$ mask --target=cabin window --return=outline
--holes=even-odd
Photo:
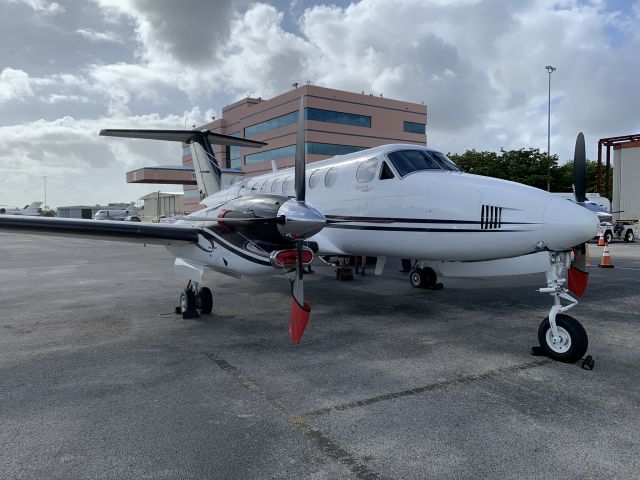
[[[337,170],[334,166],[327,171],[327,172],[325,176],[325,186],[329,188],[333,186],[335,183],[337,179]]]
[[[383,161],[379,176],[380,180],[393,179],[395,176],[386,161]]]
[[[294,179],[291,175],[287,177],[286,177],[283,184],[283,192],[281,193],[285,194],[294,193],[294,189],[293,184]]]
[[[263,184],[260,190],[261,193],[267,193],[271,191],[271,186],[273,182],[274,179],[272,178],[268,178]]]
[[[356,174],[356,178],[359,183],[367,183],[373,180],[375,177],[377,169],[377,158],[373,158],[362,161],[358,167]]]
[[[277,194],[281,194],[282,192],[282,187],[284,179],[283,177],[280,177],[276,178],[271,187],[271,193]]]
[[[322,180],[322,175],[327,171],[323,169],[317,169],[311,173],[311,175],[309,179],[309,188],[312,189],[316,188],[321,185],[320,184]]]

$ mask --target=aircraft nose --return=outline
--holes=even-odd
[[[547,205],[543,214],[543,240],[548,249],[556,251],[567,250],[591,239],[596,236],[599,229],[599,221],[597,215],[582,206],[572,202],[563,198],[553,198]]]

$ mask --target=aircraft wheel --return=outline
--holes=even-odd
[[[180,308],[182,315],[186,318],[194,313],[196,309],[196,297],[194,293],[191,289],[186,289],[181,293],[180,300]]]
[[[411,286],[415,288],[433,288],[436,284],[437,276],[435,271],[429,267],[424,268],[414,268],[410,271],[409,278]]]
[[[624,241],[627,242],[634,242],[634,235],[633,231],[629,230],[628,230],[626,234],[625,233]]]
[[[426,284],[426,276],[424,273],[423,269],[418,268],[414,268],[410,270],[409,279],[410,283],[413,288],[424,288]]]
[[[204,287],[199,289],[198,295],[196,297],[196,307],[201,314],[207,314],[211,313],[213,306],[213,300],[211,291],[208,287]]]
[[[588,347],[588,338],[586,332],[580,323],[574,318],[565,314],[556,314],[556,323],[558,331],[558,338],[554,340],[548,317],[541,324],[538,331],[538,338],[541,346],[549,357],[555,360],[567,363],[573,363],[583,357]]]

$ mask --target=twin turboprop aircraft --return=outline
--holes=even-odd
[[[80,220],[0,217],[0,231],[21,231],[30,233],[84,235],[97,238],[161,244],[176,256],[175,269],[189,281],[180,298],[180,310],[185,317],[212,312],[212,292],[201,285],[205,268],[236,277],[244,275],[271,275],[277,272],[294,272],[289,332],[295,344],[299,342],[309,319],[310,306],[304,302],[303,269],[316,256],[377,256],[376,274],[382,271],[387,256],[416,259],[409,278],[413,287],[435,287],[438,273],[444,276],[485,276],[545,272],[547,285],[538,291],[552,295],[553,305],[538,331],[539,342],[549,357],[573,363],[585,354],[588,344],[586,332],[578,321],[564,312],[578,304],[568,291],[581,295],[586,287],[585,243],[596,235],[599,227],[598,217],[581,206],[538,189],[508,181],[463,173],[443,154],[427,147],[399,144],[382,146],[310,164],[305,174],[303,114],[301,98],[294,167],[246,179],[222,190],[221,173],[210,145],[214,144],[259,147],[265,143],[213,133],[207,130],[103,130],[100,135],[185,142],[191,147],[196,177],[204,208],[171,224],[137,224]],[[580,133],[576,148],[576,164],[584,164],[584,139]],[[576,185],[576,191],[584,192],[585,185]]]

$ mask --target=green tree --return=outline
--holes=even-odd
[[[551,192],[573,192],[573,160],[559,166],[557,154],[549,157],[538,149],[530,149],[508,150],[501,149],[500,153],[485,151],[468,150],[462,154],[448,154],[450,158],[467,173],[487,176],[514,181],[546,190],[547,186],[547,179],[549,178]],[[587,192],[597,192],[597,161],[587,160]],[[602,183],[604,188],[605,168],[602,172]]]
[[[558,158],[555,154],[550,157],[536,149],[505,150],[501,149],[500,153],[490,152],[478,152],[474,150],[469,150],[460,155],[454,153],[448,156],[465,171],[469,173],[494,177],[514,181],[546,190],[548,177],[552,180],[554,171],[557,167]]]

